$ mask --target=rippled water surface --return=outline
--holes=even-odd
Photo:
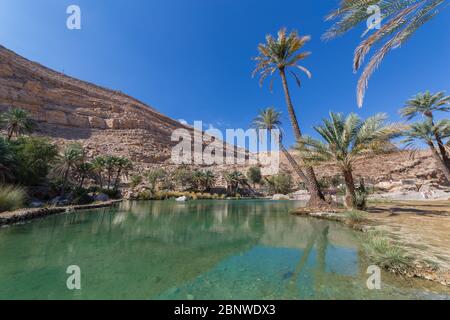
[[[148,201],[123,203],[117,207],[58,215],[0,229],[0,299],[270,299],[346,299],[449,298],[441,290],[424,286],[423,282],[401,279],[382,273],[382,290],[368,290],[366,285],[367,277],[367,265],[360,249],[361,235],[337,223],[291,216],[287,211],[302,204],[286,201],[194,201],[185,203]],[[81,268],[81,290],[69,291],[66,285],[67,275],[66,270],[72,264]]]

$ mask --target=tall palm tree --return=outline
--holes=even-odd
[[[299,144],[297,148],[303,154],[305,161],[312,163],[318,163],[332,161],[336,163],[342,172],[345,182],[346,190],[345,203],[348,208],[356,208],[356,190],[353,175],[353,165],[358,156],[378,152],[386,152],[393,149],[393,145],[389,141],[400,134],[399,129],[395,126],[385,124],[386,115],[382,114],[378,114],[363,120],[353,113],[344,118],[343,114],[330,112],[330,120],[324,119],[322,125],[314,127],[315,131],[320,135],[324,142],[310,137],[304,137],[302,143]]]
[[[290,95],[286,74],[287,70],[293,76],[298,86],[302,83],[295,70],[299,70],[306,74],[310,79],[312,73],[307,69],[299,64],[299,62],[309,56],[310,52],[298,52],[310,40],[310,36],[299,36],[297,32],[293,31],[287,34],[285,28],[279,30],[276,40],[272,35],[266,35],[266,43],[262,43],[258,45],[259,55],[254,59],[257,64],[253,72],[253,76],[260,74],[260,85],[262,85],[265,79],[278,71],[281,78],[289,115],[294,134],[297,142],[301,141],[302,134]],[[312,167],[306,165],[305,170],[305,175],[308,181],[307,186],[311,196],[309,206],[320,206],[325,205],[324,197],[321,191],[314,171]],[[273,83],[273,78],[269,86],[272,87]]]
[[[360,108],[363,104],[364,96],[371,76],[381,63],[386,55],[392,50],[399,47],[403,44],[422,26],[434,17],[450,3],[450,0],[343,0],[338,8],[330,13],[327,17],[327,20],[337,20],[333,26],[324,34],[323,39],[332,39],[344,34],[350,30],[362,24],[366,23],[374,12],[368,11],[369,6],[374,5],[378,6],[381,12],[382,22],[380,29],[368,36],[370,30],[367,28],[363,35],[364,39],[355,50],[353,67],[355,72],[359,70],[362,65],[365,58],[371,49],[375,46],[380,46],[371,57],[360,77],[357,88],[357,101]]]
[[[269,107],[259,112],[257,116],[253,121],[252,126],[257,130],[268,130],[269,132],[273,130],[280,130],[280,139],[279,144],[282,152],[290,164],[293,169],[299,177],[303,182],[307,183],[307,179],[304,173],[301,168],[296,161],[284,146],[282,142],[281,125],[282,125],[281,118],[281,112],[279,112],[273,107]]]
[[[400,110],[400,114],[408,120],[410,120],[419,115],[423,115],[429,120],[432,127],[435,127],[433,112],[450,112],[450,96],[445,96],[445,92],[440,92],[432,94],[428,91],[424,93],[420,93],[406,102],[405,106]],[[435,131],[434,136],[440,153],[444,163],[450,171],[450,162],[447,150],[439,131]]]
[[[34,120],[30,118],[29,114],[26,110],[18,108],[10,108],[8,111],[1,115],[1,121],[0,121],[5,128],[7,132],[7,139],[10,140],[14,136],[18,136],[27,133],[31,133],[34,129],[36,124]]]
[[[411,124],[407,130],[402,134],[406,137],[402,142],[406,144],[406,146],[411,148],[415,148],[419,145],[424,142],[430,149],[438,167],[442,171],[446,178],[448,183],[450,183],[450,170],[446,165],[443,158],[441,157],[435,144],[435,134],[437,131],[442,139],[446,139],[450,138],[450,120],[447,119],[439,121],[434,125],[429,118],[424,121]],[[450,140],[446,143],[450,142]]]
[[[56,174],[62,177],[61,195],[63,195],[65,191],[68,180],[71,172],[75,171],[78,166],[83,163],[85,154],[83,147],[79,143],[75,143],[67,146],[64,150],[62,154],[57,161],[56,165],[54,169]]]

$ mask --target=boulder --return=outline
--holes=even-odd
[[[64,196],[58,196],[54,198],[50,201],[50,203],[55,206],[66,206],[70,204],[70,199]]]
[[[181,197],[174,199],[178,202],[186,202],[187,201],[187,197],[185,196],[181,196]]]
[[[99,194],[94,197],[94,201],[105,202],[110,200],[108,195],[104,194],[105,193],[101,193]]]
[[[275,194],[274,196],[273,194],[272,200],[288,200],[290,199],[288,195],[279,194]]]
[[[68,124],[68,121],[66,113],[62,111],[54,110],[49,110],[47,111],[46,112],[46,121],[49,123],[55,124],[66,125]]]
[[[91,128],[100,129],[106,129],[107,127],[106,121],[103,119],[98,117],[92,116],[90,117],[89,118],[89,123]]]

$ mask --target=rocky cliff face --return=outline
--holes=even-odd
[[[12,106],[28,110],[39,123],[39,133],[53,138],[62,142],[69,140],[80,140],[94,153],[103,152],[126,155],[138,162],[165,162],[170,156],[170,151],[173,144],[170,140],[172,130],[184,127],[178,122],[163,115],[147,105],[118,91],[114,91],[72,78],[30,61],[1,46],[0,47],[0,112]]]
[[[38,134],[49,136],[59,144],[64,144],[75,141],[81,142],[87,149],[90,156],[101,154],[121,155],[130,158],[136,165],[136,170],[142,172],[145,168],[156,165],[170,166],[171,149],[174,144],[171,140],[171,133],[178,128],[188,128],[178,122],[163,115],[149,106],[120,92],[100,87],[65,75],[28,60],[1,46],[0,47],[0,111],[5,111],[11,106],[27,109],[39,123]],[[378,156],[359,160],[355,167],[355,176],[364,177],[375,183],[412,179],[421,183],[438,183],[442,181],[442,174],[437,170],[433,160],[427,152],[420,152],[415,159],[411,159],[408,153],[400,152],[388,155]],[[338,168],[331,164],[317,167],[318,177],[339,175]],[[230,165],[212,166],[214,171],[232,170]],[[290,171],[288,163],[282,155],[282,169]],[[245,172],[246,166],[232,166],[239,170]]]

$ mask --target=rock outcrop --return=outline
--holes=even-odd
[[[5,111],[11,106],[18,107],[28,110],[39,124],[39,134],[46,135],[62,142],[80,140],[91,149],[93,153],[100,152],[115,153],[130,156],[134,161],[165,162],[170,156],[170,150],[174,143],[170,141],[172,130],[185,127],[178,122],[163,115],[151,107],[137,100],[118,91],[111,90],[78,80],[47,68],[39,64],[28,60],[1,46],[0,47],[0,111]]]

